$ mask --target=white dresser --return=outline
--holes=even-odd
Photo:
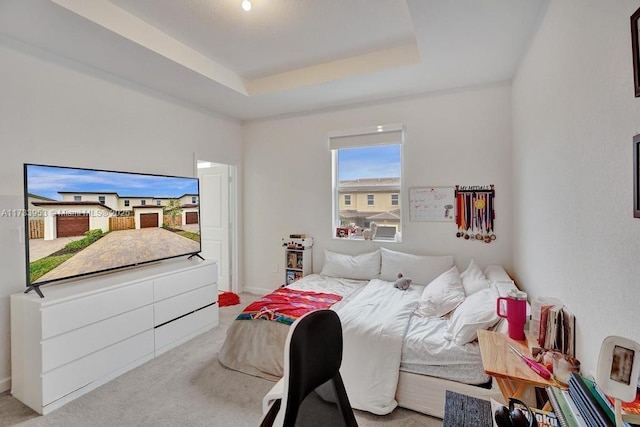
[[[76,281],[42,288],[45,298],[40,298],[35,292],[11,295],[11,323],[12,395],[39,413],[45,414],[174,347],[218,325],[217,263],[211,261],[181,258],[103,275],[84,278]]]

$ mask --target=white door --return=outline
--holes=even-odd
[[[230,274],[231,270],[230,221],[230,196],[229,192],[230,184],[230,166],[219,164],[202,162],[198,164],[198,176],[200,180],[200,209],[202,256],[206,259],[218,261],[218,287],[220,291],[231,291],[231,281]],[[201,167],[209,165],[209,167]]]

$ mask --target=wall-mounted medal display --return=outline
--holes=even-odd
[[[494,229],[495,217],[494,204],[495,194],[494,185],[484,186],[463,186],[455,185],[456,218],[457,229],[456,237],[468,240],[477,240],[489,243],[496,239]]]

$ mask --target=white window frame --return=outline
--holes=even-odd
[[[380,125],[363,128],[344,131],[331,132],[328,136],[329,143],[329,147],[332,157],[332,224],[331,235],[332,239],[341,239],[336,237],[335,230],[340,225],[339,210],[340,203],[339,196],[339,192],[337,187],[338,177],[338,171],[337,150],[344,148],[364,147],[378,145],[401,145],[400,155],[401,157],[400,186],[390,186],[386,188],[401,194],[405,186],[404,179],[404,145],[405,129],[403,125],[399,124],[390,124],[388,125]],[[398,203],[401,213],[400,220],[399,231],[403,230],[405,223],[404,219],[405,213],[405,209]],[[396,235],[396,239],[391,241],[402,242],[402,233],[400,232]],[[357,188],[361,191],[374,190],[365,188]],[[373,239],[376,240],[389,242],[389,239]],[[349,191],[349,188],[342,187],[342,190]],[[354,237],[355,241],[363,238]]]
[[[351,194],[344,194],[344,205],[347,206],[351,206]]]
[[[400,206],[399,199],[399,194],[391,194],[391,205],[394,206]],[[394,202],[395,200],[395,204]]]

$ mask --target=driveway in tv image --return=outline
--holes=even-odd
[[[199,243],[175,233],[161,228],[144,228],[140,229],[113,231],[101,238],[37,280],[35,283],[109,269],[150,261],[157,259],[160,254],[163,258],[198,252],[200,248]]]

